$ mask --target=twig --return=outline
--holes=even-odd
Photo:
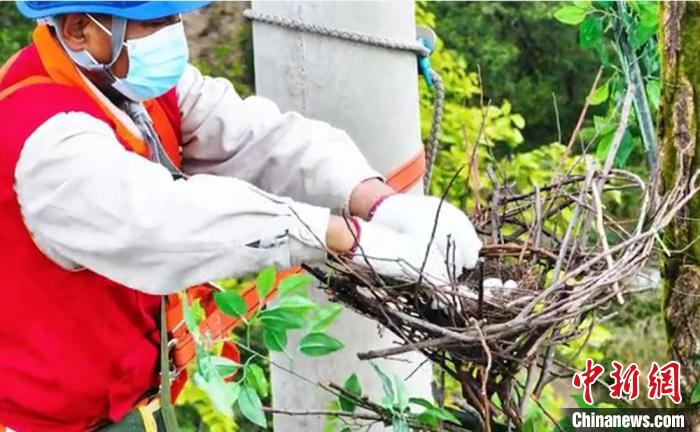
[[[485,339],[477,320],[472,319],[471,322],[478,334],[485,354],[487,359],[487,363],[482,375],[482,379],[481,390],[483,402],[485,431],[490,432],[491,430],[490,423],[490,398],[487,389],[487,385],[492,364],[492,359],[491,352]]]
[[[599,192],[597,186],[592,189],[595,206],[596,204],[596,228],[604,251],[607,252],[610,248],[607,239],[607,235],[605,231],[605,227],[603,222],[602,209],[602,204]],[[615,282],[613,285],[619,304],[624,304],[624,300],[619,283]],[[615,269],[615,264],[613,256],[608,253],[606,260],[609,269]]]
[[[425,254],[420,270],[418,281],[418,286],[422,283],[424,272],[425,267],[427,263],[432,245],[433,244],[439,222],[439,217],[441,212],[442,206],[447,197],[447,196],[455,181],[458,177],[464,166],[461,166],[453,175],[444,191],[437,208],[430,237],[428,244],[426,248]]]
[[[559,274],[567,253],[567,246],[572,236],[574,227],[577,223],[580,212],[581,206],[577,205],[575,208],[570,220],[563,240],[562,240],[558,257],[553,274],[553,283],[556,283],[559,279]],[[589,171],[579,196],[579,202],[583,202],[583,199],[589,188],[593,177],[593,171]]]
[[[329,410],[318,410],[296,411],[266,407],[262,407],[263,411],[272,414],[292,416],[326,416],[343,417],[362,420],[377,421],[383,421],[386,419],[376,414],[369,414],[352,412]]]
[[[545,415],[552,423],[557,429],[560,432],[566,432],[559,423],[542,405],[537,398],[534,397],[534,395],[530,396],[535,403]]]

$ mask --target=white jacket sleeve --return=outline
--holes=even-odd
[[[284,113],[270,100],[257,96],[241,99],[227,79],[205,77],[194,67],[190,65],[178,85],[177,90],[182,119],[184,170],[193,173],[206,173],[238,177],[267,191],[301,201],[338,210],[346,209],[352,191],[361,181],[382,176],[372,169],[353,141],[346,133],[323,122],[308,119],[295,112]]]
[[[325,259],[324,244],[330,210],[299,203],[266,193],[241,180],[207,175],[194,175],[190,179],[174,181],[164,168],[124,149],[107,124],[84,113],[57,114],[38,128],[26,142],[16,168],[16,191],[25,223],[39,248],[50,258],[65,268],[75,270],[86,268],[129,287],[153,294],[171,293],[202,282],[257,271],[269,265],[286,266]]]

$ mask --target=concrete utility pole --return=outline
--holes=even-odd
[[[285,29],[255,22],[253,28],[256,92],[277,102],[283,110],[294,110],[310,117],[326,121],[347,131],[357,143],[373,166],[386,174],[416,154],[421,149],[417,66],[415,56],[409,53],[388,50]],[[281,2],[258,1],[253,3],[254,10],[341,29],[353,30],[404,41],[415,41],[414,5],[410,2],[303,2],[299,1]],[[373,348],[391,346],[393,338],[380,336],[376,323],[346,310],[330,332],[346,344],[346,349],[337,354],[317,359],[309,359],[295,353],[296,340],[290,340],[291,363],[285,355],[273,355],[273,361],[315,381],[333,381],[341,384],[352,372],[356,372],[366,393],[376,398],[382,394],[380,381],[366,362],[360,362],[354,354]],[[273,403],[278,408],[301,411],[327,408],[331,398],[320,389],[272,366]],[[278,416],[275,420],[275,432],[322,431],[326,419],[304,416],[288,417]],[[407,382],[409,394],[430,396],[431,366],[426,362]],[[379,362],[387,372],[406,378],[423,360],[422,356],[415,354],[406,357],[411,362],[385,361]],[[321,302],[324,296],[318,291],[311,295]],[[412,193],[421,193],[419,184]]]

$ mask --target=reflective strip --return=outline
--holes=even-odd
[[[0,101],[8,97],[13,93],[18,90],[24,87],[37,84],[50,84],[54,82],[51,78],[44,76],[31,76],[10,86],[0,92]]]
[[[158,432],[156,420],[154,414],[160,407],[160,401],[157,397],[151,402],[144,406],[140,406],[137,408],[138,412],[141,417],[144,427],[144,432]]]

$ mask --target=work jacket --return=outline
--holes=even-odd
[[[17,431],[78,431],[88,429],[104,419],[119,420],[143,394],[157,385],[159,297],[202,282],[250,273],[270,265],[285,267],[324,259],[325,237],[330,211],[346,209],[352,189],[364,179],[380,176],[369,165],[345,132],[295,113],[283,113],[270,101],[260,97],[240,98],[229,81],[206,77],[190,65],[174,90],[147,105],[151,114],[162,117],[156,133],[162,138],[174,137],[180,154],[172,154],[190,179],[174,180],[166,169],[151,161],[137,126],[78,71],[44,26],[37,27],[33,39],[0,74],[0,257],[4,266],[0,294],[3,302],[3,324],[0,328],[0,423]]]

